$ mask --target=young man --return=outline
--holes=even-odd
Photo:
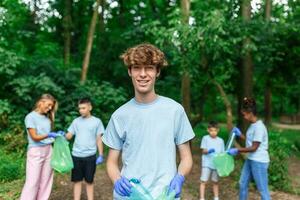
[[[129,196],[131,192],[132,186],[129,181],[132,178],[140,179],[141,182],[154,198],[158,197],[166,186],[169,187],[169,191],[175,191],[176,198],[180,197],[182,187],[186,176],[190,171],[192,167],[192,156],[189,144],[189,141],[194,137],[194,133],[182,106],[173,100],[156,94],[154,86],[157,78],[160,74],[160,70],[167,65],[165,58],[164,53],[154,46],[149,44],[141,44],[127,50],[121,57],[128,68],[128,73],[132,80],[135,96],[113,113],[102,139],[105,144],[110,147],[107,163],[107,171],[109,176],[114,184],[114,200],[122,200]],[[176,164],[176,147],[178,148],[180,159],[178,170]],[[119,171],[118,160],[122,151],[122,170]]]
[[[72,151],[72,155],[74,166],[72,170],[71,181],[74,182],[74,200],[80,200],[81,194],[82,184],[83,178],[86,183],[86,188],[88,200],[94,200],[94,186],[93,182],[96,169],[96,164],[101,164],[103,161],[103,144],[100,136],[104,133],[104,127],[101,120],[91,115],[92,105],[90,99],[84,98],[79,101],[78,104],[79,112],[81,116],[73,120],[72,124],[71,124],[65,137],[69,140],[75,135],[75,139]],[[97,159],[96,158],[97,147],[99,155]]]

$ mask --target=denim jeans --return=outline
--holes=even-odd
[[[260,194],[262,200],[269,200],[271,199],[268,188],[268,169],[269,163],[264,163],[251,160],[247,159],[244,164],[242,171],[242,172],[239,183],[240,188],[239,195],[239,200],[247,200],[248,196],[248,188],[249,182],[253,179]]]

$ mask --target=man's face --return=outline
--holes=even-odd
[[[83,104],[79,104],[78,107],[80,115],[83,117],[89,116],[92,109],[92,107],[90,103],[81,103]]]
[[[208,132],[211,137],[214,138],[217,136],[219,129],[217,128],[211,127],[207,129]]]
[[[147,94],[148,94],[155,90],[154,89],[155,82],[157,77],[159,76],[160,72],[157,68],[156,66],[150,65],[134,65],[129,68],[128,69],[128,73],[132,80],[133,85],[136,93],[144,95]]]

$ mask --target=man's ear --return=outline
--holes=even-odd
[[[131,67],[128,67],[128,75],[131,77],[132,76],[131,71]]]
[[[159,77],[161,72],[161,69],[159,68],[157,68],[157,72],[156,77]]]
[[[89,107],[89,111],[92,111],[93,108],[91,104]]]

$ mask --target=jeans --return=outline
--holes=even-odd
[[[248,194],[248,188],[249,182],[253,179],[260,194],[262,200],[269,200],[271,199],[268,188],[268,169],[269,163],[264,163],[251,160],[247,159],[245,162],[243,167],[242,172],[239,183],[240,188],[239,195],[239,200],[247,200]]]

